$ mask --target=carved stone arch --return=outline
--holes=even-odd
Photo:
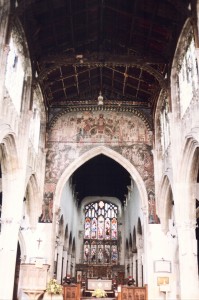
[[[32,228],[36,228],[37,220],[38,222],[38,217],[40,206],[38,194],[39,194],[39,190],[37,180],[35,175],[33,174],[32,174],[29,179],[27,185],[25,195],[25,201],[27,201],[27,212],[29,217],[30,227]]]
[[[196,212],[195,209],[196,187],[198,173],[199,159],[199,141],[195,139],[195,137],[190,135],[187,139],[185,144],[183,153],[182,158],[180,173],[181,176],[180,176],[179,180],[185,183],[183,193],[186,197],[187,201],[183,203],[183,209],[185,210],[186,214],[185,214],[194,225]]]
[[[19,168],[19,164],[18,159],[16,146],[15,142],[15,138],[8,125],[6,125],[2,124],[1,126],[0,124],[0,154],[1,176],[1,191],[0,189],[1,195],[0,193],[1,198],[0,200],[1,210],[0,217],[2,217],[2,219],[5,212],[4,207],[5,209],[5,202],[8,209],[7,208],[7,213],[13,206],[11,193],[13,192],[15,187],[14,185],[18,178],[17,177],[17,173]],[[1,232],[1,228],[0,226],[0,230]]]
[[[56,187],[54,198],[54,208],[55,208],[57,204],[58,208],[60,206],[60,202],[62,191],[64,187],[65,183],[69,179],[76,169],[77,169],[83,164],[87,161],[96,156],[100,154],[103,154],[116,161],[117,162],[127,170],[135,182],[138,188],[140,195],[141,201],[141,205],[144,212],[147,213],[148,211],[148,200],[146,188],[142,178],[141,177],[137,170],[127,159],[117,152],[107,147],[103,146],[101,146],[93,148],[80,156],[69,165],[65,170],[60,177]]]
[[[161,209],[159,209],[160,220],[161,222],[162,228],[165,234],[169,229],[169,225],[168,221],[170,217],[171,219],[171,214],[173,203],[173,199],[172,190],[169,178],[165,175],[160,185],[160,189],[158,195],[158,199],[160,199],[158,204]]]
[[[13,133],[9,133],[5,136],[2,138],[2,142],[1,140],[1,136],[2,132],[0,134],[0,142],[1,142],[0,149],[1,155],[0,153],[1,160],[2,172],[5,174],[9,173],[7,172],[14,174],[18,168],[19,167],[19,163],[18,158],[17,151],[14,134]],[[8,129],[10,128],[5,128],[5,133]],[[6,124],[5,127],[7,127]]]

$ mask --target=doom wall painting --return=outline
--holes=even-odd
[[[152,132],[146,119],[141,115],[130,112],[96,111],[86,111],[82,112],[73,112],[65,113],[56,118],[48,132],[46,166],[45,190],[44,199],[43,210],[39,220],[41,222],[52,222],[52,215],[51,211],[53,194],[57,183],[61,175],[69,164],[84,153],[97,146],[102,145],[108,147],[122,155],[134,165],[145,183],[149,196],[153,192],[154,188],[153,171],[152,142]],[[155,210],[149,209],[153,212],[149,221],[156,224]],[[48,206],[50,210],[48,213]]]

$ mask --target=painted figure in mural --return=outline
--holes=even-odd
[[[156,215],[155,200],[155,196],[153,192],[151,190],[148,195],[148,199],[149,211],[149,223],[156,223]]]
[[[42,206],[42,213],[39,219],[39,222],[42,223],[51,223],[53,219],[53,193],[51,192],[49,192],[44,194],[44,202]]]
[[[103,133],[104,131],[105,126],[105,122],[104,115],[102,114],[100,114],[97,122],[97,127],[98,133]]]

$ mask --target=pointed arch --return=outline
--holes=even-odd
[[[168,220],[170,216],[173,203],[173,198],[171,186],[169,179],[167,175],[165,175],[160,185],[160,189],[158,195],[158,199],[159,199],[158,203],[160,220],[161,220],[162,228],[165,233],[168,231]]]
[[[10,130],[9,126],[6,125],[1,128],[0,129],[0,157],[2,169],[2,171],[4,174],[9,173],[14,173],[17,169],[19,166],[18,156],[17,153],[17,149],[14,135]]]
[[[125,158],[122,155],[115,151],[107,147],[103,146],[99,146],[92,149],[83,154],[71,163],[65,170],[61,176],[57,184],[54,197],[54,207],[59,206],[59,203],[61,198],[61,194],[65,183],[70,177],[76,169],[77,169],[83,164],[94,157],[100,154],[103,154],[114,160],[126,169],[137,185],[141,197],[141,205],[144,212],[148,212],[148,206],[147,193],[144,182],[143,181],[140,175],[135,167]]]
[[[185,144],[183,153],[182,157],[181,168],[179,173],[180,175],[179,181],[184,182],[186,182],[183,187],[183,192],[185,196],[186,194],[187,200],[188,201],[184,202],[183,209],[186,211],[185,216],[187,217],[194,222],[195,222],[195,209],[196,187],[198,173],[199,159],[199,141],[194,137],[198,137],[199,132],[199,128],[196,135],[194,131],[194,135],[190,135],[187,139]]]
[[[28,196],[29,203],[29,207],[28,211],[30,220],[30,224],[32,228],[36,228],[37,220],[39,212],[40,205],[39,204],[38,190],[39,190],[37,181],[36,176],[32,174],[29,179],[26,189],[26,196]]]

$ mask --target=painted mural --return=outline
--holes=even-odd
[[[96,143],[104,143],[112,145],[121,144],[130,144],[138,142],[146,143],[147,144],[151,144],[152,134],[147,128],[143,120],[136,116],[131,113],[112,112],[108,112],[104,111],[96,112],[84,111],[86,112],[71,113],[61,116],[57,121],[51,130],[49,134],[49,141],[56,141],[68,143],[87,143],[91,144]]]
[[[53,125],[48,135],[47,148],[48,148],[46,160],[46,170],[45,191],[43,209],[39,222],[48,222],[52,219],[52,215],[50,211],[54,191],[57,183],[61,175],[68,165],[78,157],[95,146],[104,145],[119,153],[132,163],[140,174],[144,181],[150,197],[154,189],[152,147],[152,134],[146,121],[130,112],[85,111],[83,112],[70,112],[60,116]],[[155,211],[151,210],[152,213],[149,219],[149,223],[157,223],[157,219]],[[51,200],[46,196],[51,195]],[[49,214],[47,212],[49,205]],[[149,200],[149,205],[151,205]]]

